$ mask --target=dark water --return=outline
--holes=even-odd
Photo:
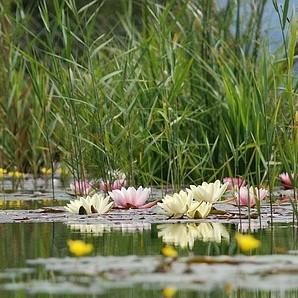
[[[168,227],[157,225],[153,225],[151,229],[140,231],[97,231],[97,234],[83,233],[65,224],[55,223],[26,224],[21,223],[17,224],[0,224],[0,273],[5,271],[9,268],[18,268],[27,267],[26,260],[30,259],[56,257],[62,258],[70,255],[68,251],[66,241],[70,239],[81,239],[94,245],[94,250],[91,255],[114,256],[137,255],[141,256],[150,255],[160,255],[160,251],[163,246],[163,241],[161,235],[161,230]],[[255,237],[261,240],[262,244],[260,248],[256,250],[253,254],[261,254],[284,253],[290,250],[298,250],[297,231],[292,225],[276,224],[271,228],[260,230],[254,233]],[[232,255],[239,253],[234,239],[234,235],[238,228],[234,225],[225,225],[226,231],[230,237],[219,242],[196,239],[191,250],[187,247],[182,248],[176,245],[180,256],[197,255]],[[246,290],[226,291],[218,289],[210,292],[186,291],[177,291],[173,297],[272,297],[282,297],[279,293],[268,291],[259,291],[251,292]],[[137,286],[121,289],[109,289],[99,297],[164,297],[162,290],[145,284],[141,286]],[[13,291],[5,291],[0,289],[0,297],[32,297],[23,290]],[[73,295],[64,294],[55,295],[45,294],[35,294],[33,297],[74,297]],[[282,292],[283,297],[298,297],[298,284],[297,291]],[[98,297],[98,295],[89,295],[76,295],[75,297]],[[179,240],[180,233],[184,226],[179,225],[177,231]],[[12,280],[0,278],[0,285]],[[46,273],[41,271],[42,279]],[[16,279],[16,283],[21,280]]]

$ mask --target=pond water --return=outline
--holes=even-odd
[[[134,229],[128,225],[124,226],[120,229],[114,230],[105,225],[85,225],[57,223],[14,223],[12,224],[0,224],[0,297],[27,297],[31,295],[35,297],[72,297],[75,293],[77,297],[152,297],[279,297],[298,297],[298,283],[296,288],[291,287],[278,290],[245,288],[228,283],[221,286],[200,287],[195,283],[185,288],[184,284],[176,281],[169,276],[162,282],[163,276],[156,283],[156,276],[151,272],[144,280],[131,282],[129,280],[143,274],[144,268],[132,271],[131,277],[121,266],[128,269],[135,260],[129,260],[127,256],[139,256],[137,262],[149,267],[155,262],[159,262],[161,249],[166,242],[175,245],[180,257],[234,255],[239,254],[234,238],[235,233],[239,230],[239,226],[230,224],[224,225],[218,223],[145,225]],[[272,255],[272,263],[278,255],[282,256],[290,252],[298,253],[297,230],[292,224],[275,224],[271,227],[253,232],[255,237],[261,240],[262,246],[251,254],[260,255]],[[94,250],[89,258],[68,258],[69,254],[66,243],[67,239],[81,239],[94,245]],[[96,268],[113,264],[116,264],[114,269],[106,269],[105,273],[97,273],[91,270],[92,264]],[[223,274],[230,269],[221,264],[222,271],[218,275]],[[297,262],[296,267],[296,278],[298,274]],[[194,238],[194,231],[198,232]],[[34,260],[31,264],[27,260]]]

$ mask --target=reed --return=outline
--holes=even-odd
[[[184,185],[231,175],[241,175],[248,178],[253,185],[268,184],[271,190],[276,182],[276,173],[281,169],[277,166],[280,162],[287,169],[296,172],[295,168],[287,167],[287,162],[295,164],[291,144],[285,147],[281,140],[289,141],[289,119],[294,119],[297,82],[293,73],[296,37],[293,18],[289,27],[290,9],[285,0],[283,12],[280,16],[286,49],[269,52],[267,43],[260,40],[262,16],[268,1],[260,1],[251,8],[246,20],[242,20],[240,1],[229,1],[227,7],[219,8],[215,1],[168,1],[162,4],[156,1],[123,1],[118,15],[102,30],[100,20],[104,6],[95,1],[79,5],[74,1],[61,1],[53,0],[50,4],[41,0],[38,11],[38,25],[31,11],[25,11],[19,6],[14,14],[3,8],[1,22],[9,21],[9,31],[1,30],[5,40],[0,59],[5,68],[1,84],[8,84],[1,95],[1,145],[0,152],[3,167],[15,167],[37,174],[41,165],[53,167],[55,162],[65,162],[76,179],[107,177],[110,170],[118,168],[125,172],[132,184],[150,184],[177,189]],[[287,36],[285,28],[293,28]]]

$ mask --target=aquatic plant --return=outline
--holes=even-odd
[[[246,252],[247,252],[250,250],[258,248],[261,244],[260,240],[257,239],[252,236],[253,235],[247,234],[247,235],[239,233],[236,233],[235,238],[239,247],[240,247],[241,251]]]
[[[293,175],[291,175],[292,177],[287,173],[283,173],[279,175],[279,178],[282,184],[285,189],[291,189],[293,188],[292,181],[293,177],[294,179]]]
[[[245,180],[241,177],[234,177],[236,178],[231,177],[227,177],[223,178],[223,180],[224,183],[228,183],[227,190],[232,190],[237,189],[242,186],[245,186],[246,184]]]
[[[198,184],[207,178],[209,182],[227,176],[235,177],[241,175],[259,185],[265,181],[272,189],[276,180],[276,167],[271,165],[281,163],[287,173],[297,173],[297,146],[294,141],[298,131],[294,122],[296,79],[293,70],[296,42],[296,21],[286,0],[282,6],[276,6],[282,24],[284,48],[272,52],[261,40],[261,27],[265,1],[258,1],[248,9],[247,19],[241,17],[241,0],[224,7],[211,1],[165,1],[157,5],[154,1],[147,1],[138,15],[139,22],[135,22],[129,5],[124,5],[121,17],[117,15],[108,29],[109,34],[103,34],[100,19],[101,8],[98,1],[93,1],[83,7],[74,2],[63,1],[54,8],[44,0],[33,13],[21,4],[12,11],[4,6],[1,12],[1,36],[0,63],[2,70],[0,77],[0,115],[0,158],[2,167],[9,167],[13,163],[21,171],[29,172],[38,178],[40,165],[50,165],[54,159],[67,163],[75,180],[84,177],[85,172],[92,179],[102,178],[101,189],[105,191],[120,187],[120,183],[116,185],[108,170],[119,166],[126,174],[131,185],[171,185],[175,191],[183,185]],[[83,196],[88,192],[78,192]]]
[[[187,212],[192,203],[192,195],[182,190],[178,193],[174,193],[173,195],[166,195],[162,200],[162,202],[157,203],[158,208],[158,212],[162,214],[169,216],[167,217],[179,218],[183,217]]]
[[[202,201],[206,202],[213,203],[217,202],[223,195],[228,187],[228,183],[221,184],[220,180],[217,180],[213,183],[211,183],[203,182],[202,185],[197,186],[193,185],[190,185],[190,189],[192,193],[193,197],[194,200],[198,201]]]
[[[105,180],[101,180],[99,183],[99,187],[101,191],[107,192],[113,190],[119,189],[119,191],[122,187],[126,187],[127,183],[127,180],[125,179],[117,179],[113,181]]]
[[[179,193],[175,193],[171,196],[167,195],[163,198],[161,203],[158,203],[158,213],[167,215],[167,216],[176,218],[180,218],[186,215],[190,218],[206,218],[209,214],[211,210],[213,203],[217,202],[222,196],[226,190],[228,185],[227,183],[222,185],[218,179],[213,183],[209,183],[203,182],[202,185],[198,186],[191,185],[190,188],[185,191],[181,190]]]
[[[70,252],[76,256],[79,257],[89,254],[93,251],[93,245],[89,243],[85,243],[84,241],[80,240],[68,240],[67,243],[68,247]]]
[[[88,195],[92,190],[92,186],[90,182],[86,181],[75,181],[75,182],[70,184],[70,189],[77,195]]]
[[[237,204],[241,206],[248,206],[253,207],[256,205],[257,201],[261,201],[265,199],[265,198],[268,194],[268,190],[261,188],[244,186],[239,188],[239,189],[235,194]]]
[[[120,189],[127,186],[127,181],[126,176],[123,172],[118,169],[116,170],[112,170],[107,172],[107,175],[108,179],[106,179],[102,178],[99,183],[99,186],[100,190],[106,192],[118,189]]]
[[[114,203],[110,201],[110,197],[105,197],[101,194],[94,194],[93,196],[81,197],[78,199],[73,200],[69,202],[65,208],[66,210],[72,213],[79,214],[90,214],[95,213],[102,214],[106,213],[112,208]]]
[[[156,202],[152,202],[145,204],[148,199],[149,199],[150,193],[151,192],[149,188],[144,188],[140,185],[137,190],[135,187],[128,187],[127,189],[123,187],[119,190],[117,189],[109,192],[110,197],[113,199],[116,207],[125,209],[134,208],[148,208],[152,207],[155,203]]]
[[[186,213],[187,217],[195,219],[206,218],[209,214],[212,208],[212,203],[208,202],[200,201],[192,201],[188,208],[187,212]]]

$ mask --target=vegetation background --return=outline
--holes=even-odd
[[[175,189],[186,184],[230,176],[244,176],[253,185],[267,184],[272,188],[280,171],[297,173],[298,139],[296,105],[298,82],[294,68],[297,51],[297,22],[290,1],[247,1],[247,15],[243,17],[241,1],[226,1],[226,5],[218,5],[217,1],[205,0],[158,1],[142,0],[105,1],[41,0],[37,1],[4,1],[0,7],[0,167],[31,173],[37,178],[41,167],[54,167],[57,162],[70,169],[76,179],[107,177],[111,169],[120,169],[127,174],[131,184],[172,185]],[[270,53],[267,40],[262,37],[262,19],[266,5],[273,5],[279,18],[284,43]]]

